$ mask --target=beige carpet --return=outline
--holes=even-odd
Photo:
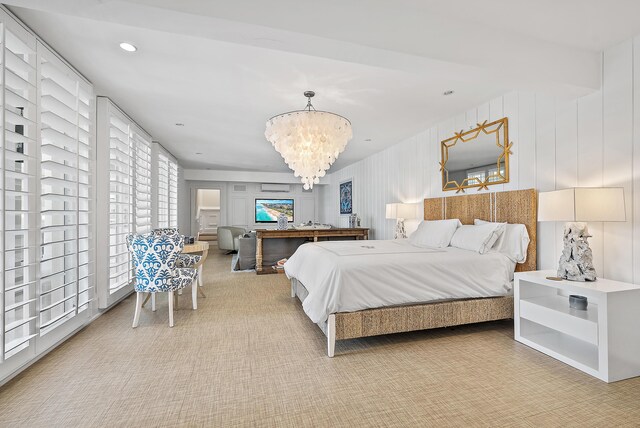
[[[200,299],[198,311],[190,311],[189,292],[181,299],[174,329],[169,329],[166,298],[160,297],[157,312],[143,311],[138,329],[131,328],[135,299],[127,299],[0,390],[0,426],[212,426],[216,427],[247,426],[528,426],[637,426],[640,422],[640,378],[608,385],[514,341],[511,323],[503,322],[348,341],[337,344],[335,359],[325,357],[325,339],[319,329],[306,318],[299,303],[289,298],[289,286],[284,276],[229,272],[230,257],[212,253],[205,270],[207,299]]]

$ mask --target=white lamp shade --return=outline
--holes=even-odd
[[[386,204],[386,210],[385,215],[386,219],[396,219],[397,217],[397,204],[395,203],[388,203],[390,204]]]
[[[400,218],[405,219],[412,219],[416,218],[416,209],[415,204],[397,203],[386,204],[386,213],[385,217],[388,219],[396,219]]]
[[[582,222],[605,221],[626,221],[624,194],[624,188],[572,188],[540,193],[538,207],[538,221],[577,221]]]

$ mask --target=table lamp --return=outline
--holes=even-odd
[[[596,272],[593,266],[592,253],[587,240],[590,237],[586,222],[592,221],[603,222],[626,222],[624,194],[624,189],[620,187],[605,187],[601,188],[573,188],[539,193],[538,214],[538,221],[566,221],[563,240],[564,246],[558,268],[557,277],[574,281],[596,281]]]
[[[394,239],[405,238],[407,237],[404,221],[406,219],[411,219],[416,218],[416,211],[415,204],[395,203],[386,204],[386,219],[395,219],[396,223]]]

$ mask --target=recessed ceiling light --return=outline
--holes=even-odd
[[[119,46],[124,50],[128,52],[133,52],[137,51],[137,47],[130,43],[126,42],[122,42]]]
[[[197,155],[201,155],[204,153],[198,152],[194,153]]]
[[[446,90],[443,94],[443,95],[447,96],[450,95],[451,95],[455,92],[452,90]]]
[[[175,126],[179,126],[180,127],[185,126],[184,123],[175,123]]]

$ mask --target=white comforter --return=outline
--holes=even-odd
[[[493,252],[481,255],[475,252],[451,247],[440,249],[431,249],[415,247],[406,240],[373,240],[369,241],[335,241],[303,244],[284,265],[285,272],[289,278],[297,278],[309,292],[303,303],[304,311],[314,323],[324,322],[331,313],[356,311],[366,309],[450,299],[488,297],[511,294],[515,263],[502,254]]]

